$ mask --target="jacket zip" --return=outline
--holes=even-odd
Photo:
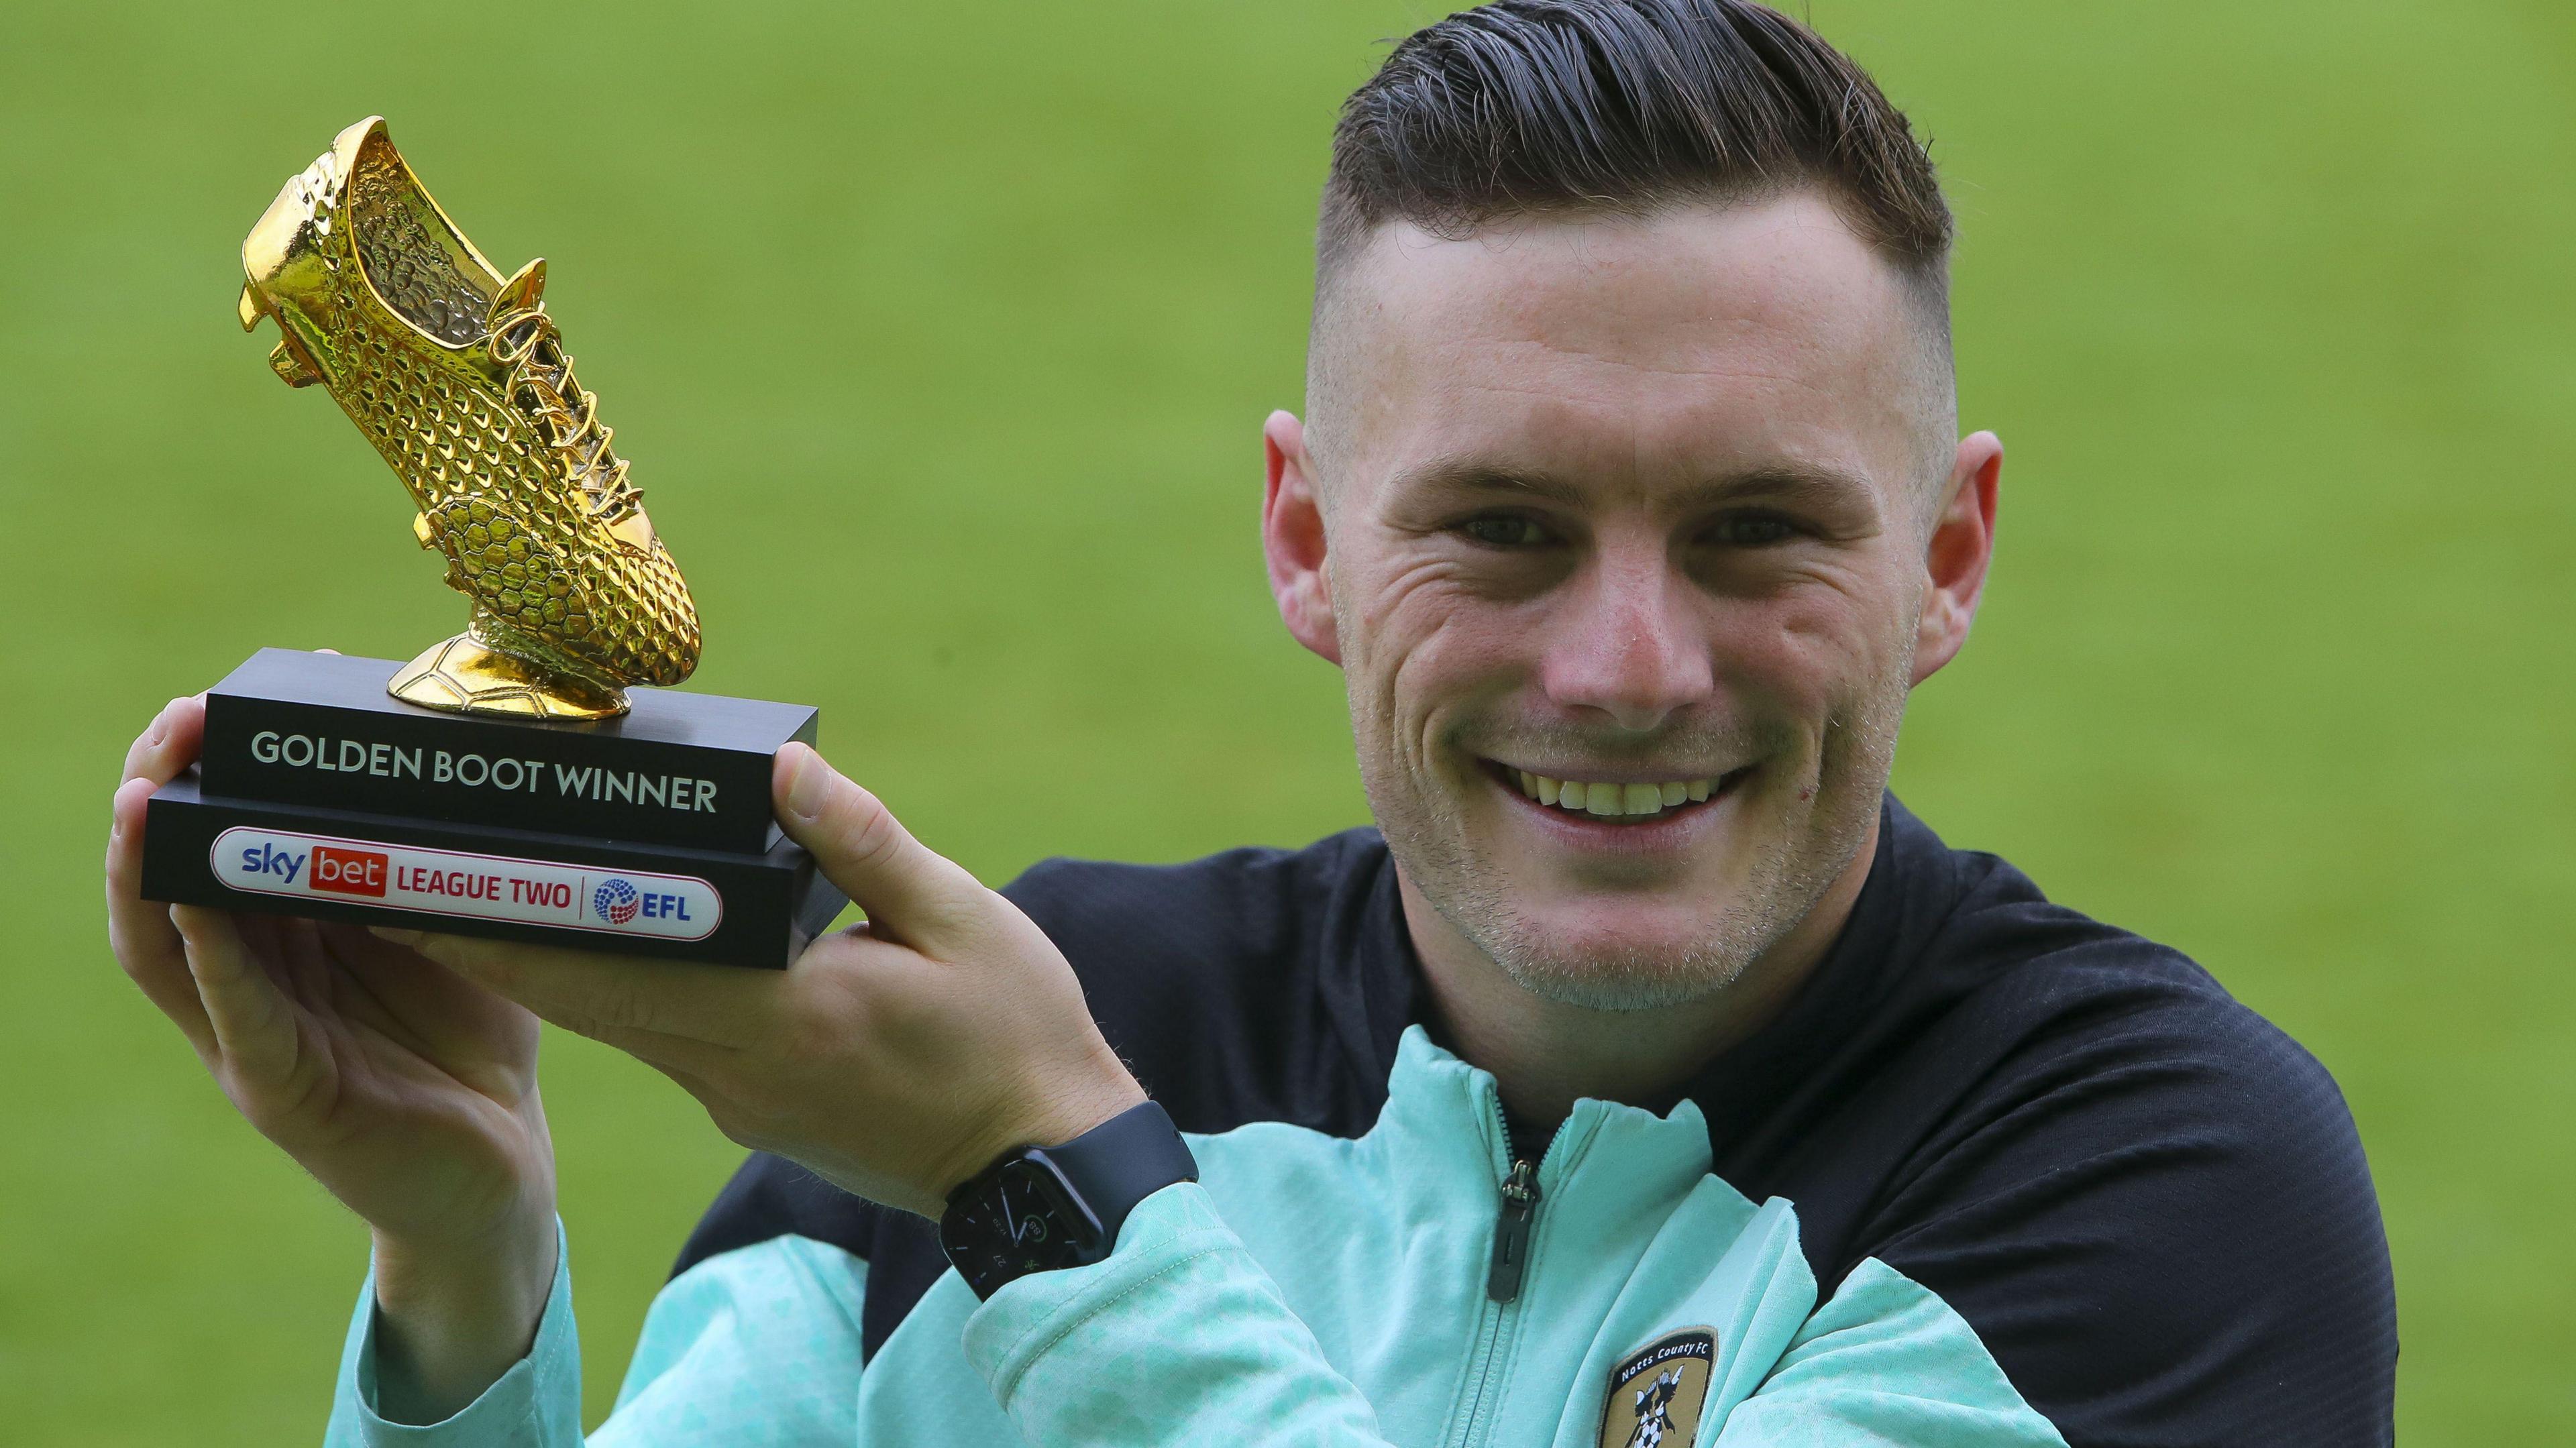
[[[1490,1425],[1482,1421],[1499,1395],[1498,1359],[1507,1345],[1507,1327],[1517,1322],[1519,1297],[1539,1198],[1536,1163],[1514,1156],[1502,1183],[1487,1285],[1487,1300],[1475,1365],[1475,1387],[1449,1441],[1462,1446],[1480,1443]],[[1494,1114],[1505,1156],[1513,1152],[1509,1123],[1497,1098]]]
[[[1524,1273],[1529,1239],[1540,1196],[1535,1165],[1525,1159],[1514,1161],[1503,1187],[1486,1287],[1490,1301],[1508,1305],[1518,1297]]]

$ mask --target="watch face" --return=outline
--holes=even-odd
[[[1025,1158],[1005,1163],[983,1188],[960,1200],[943,1219],[940,1231],[949,1256],[979,1297],[1026,1273],[1075,1266],[1098,1260],[1101,1234],[1092,1214],[1047,1162]]]

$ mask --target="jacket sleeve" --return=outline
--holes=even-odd
[[[1873,1260],[1851,1274],[1834,1297],[1806,1320],[1756,1391],[1732,1409],[1715,1441],[1715,1448],[1770,1448],[1779,1445],[1830,1445],[1834,1448],[1926,1448],[1930,1445],[1976,1445],[1980,1448],[2066,1448],[2054,1425],[2027,1405],[1963,1320],[1937,1297],[1885,1265]]]
[[[1026,1442],[1064,1448],[1201,1443],[1332,1445],[1336,1448],[1383,1448],[1371,1404],[1326,1360],[1320,1345],[1196,1184],[1183,1183],[1151,1195],[1130,1214],[1111,1257],[1092,1266],[1034,1274],[1005,1285],[967,1319],[965,1354]]]
[[[711,1257],[674,1278],[653,1301],[613,1413],[588,1442],[594,1448],[682,1448],[721,1444],[732,1448],[846,1448],[854,1441],[857,1383],[862,1361],[859,1320],[867,1264],[844,1251],[799,1237],[785,1237]],[[441,1423],[395,1424],[383,1416],[372,1275],[361,1294],[347,1336],[326,1442],[328,1448],[573,1448],[580,1446],[581,1373],[567,1252],[559,1249],[557,1274],[530,1352],[472,1403]]]

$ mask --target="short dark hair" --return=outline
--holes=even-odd
[[[1918,283],[1943,292],[1953,223],[1928,154],[1864,69],[1796,21],[1750,0],[1498,0],[1442,19],[1400,41],[1377,73],[1346,100],[1335,133],[1318,234],[1318,289],[1381,223],[1400,218],[1453,238],[1504,216],[1600,208],[1641,213],[1690,197],[1727,197],[1811,184],[1829,196],[1852,229]]]

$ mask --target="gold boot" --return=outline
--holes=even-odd
[[[398,475],[417,503],[416,537],[448,558],[446,581],[473,602],[468,631],[427,649],[388,684],[395,696],[436,709],[521,717],[595,719],[625,713],[627,684],[676,685],[694,670],[701,641],[692,599],[633,487],[542,303],[543,259],[504,279],[447,218],[397,153],[379,117],[347,128],[311,168],[288,182],[244,243],[243,328],[271,315],[284,333],[270,364],[292,386],[322,383]]]

